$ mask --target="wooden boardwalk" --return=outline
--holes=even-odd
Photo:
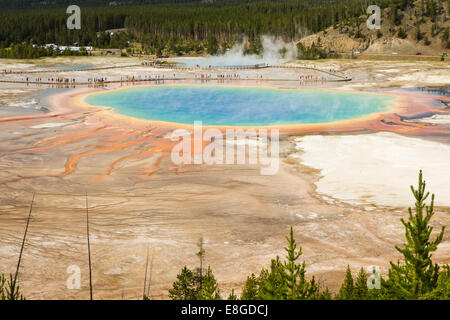
[[[188,80],[203,81],[252,81],[275,82],[344,82],[353,80],[337,72],[332,72],[311,67],[291,65],[271,65],[264,64],[236,66],[198,67],[192,67],[176,65],[159,65],[131,64],[133,65],[103,67],[95,68],[67,70],[69,69],[44,70],[3,72],[2,75],[21,74],[21,75],[69,72],[79,72],[114,69],[120,68],[143,67],[174,70],[193,71],[210,71],[241,70],[278,69],[293,69],[313,71],[325,74],[329,76],[336,77],[336,79],[295,79],[273,78],[221,78],[217,77],[205,78],[179,77],[170,77],[150,79],[116,80],[112,80],[97,82],[63,82],[27,80],[18,80],[0,79],[0,83],[36,84],[49,85],[53,85],[59,87],[82,86],[101,86],[106,84],[121,83],[161,82],[162,81],[175,81],[179,80],[184,81]]]
[[[62,83],[43,81],[7,80],[0,80],[0,83],[34,84],[47,85],[52,85],[56,87],[88,86],[101,86],[107,84],[121,83],[125,84],[136,83],[153,82],[176,81],[183,81],[190,80],[199,82],[220,81],[224,83],[228,82],[241,81],[275,82],[306,82],[310,83],[317,82],[344,82],[353,80],[349,78],[343,79],[319,80],[315,80],[311,79],[309,80],[270,78],[251,78],[239,79],[209,78],[180,78],[166,77],[168,78],[152,79],[121,80],[111,80],[100,82],[72,82]]]
[[[134,64],[132,65],[117,66],[99,67],[92,68],[76,69],[45,69],[29,71],[15,71],[7,72],[3,71],[0,73],[1,75],[20,74],[28,74],[47,73],[51,73],[72,72],[78,72],[91,71],[102,70],[113,69],[124,68],[137,67],[144,66],[141,64]]]

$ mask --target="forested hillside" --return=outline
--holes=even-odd
[[[237,38],[246,37],[256,42],[261,34],[269,34],[282,37],[287,41],[299,39],[305,35],[322,30],[331,25],[360,15],[367,6],[368,1],[354,0],[301,0],[287,1],[255,1],[243,3],[239,1],[220,1],[212,3],[169,3],[141,6],[110,6],[97,8],[82,6],[81,30],[67,30],[66,23],[67,15],[64,8],[42,10],[4,10],[0,15],[0,47],[6,47],[23,42],[36,44],[55,43],[67,45],[77,43],[84,46],[91,45],[99,47],[126,47],[129,41],[142,43],[144,49],[150,52],[166,49],[181,52],[204,49],[207,41],[219,41],[222,48],[231,45]],[[118,33],[111,37],[110,33],[101,33],[107,29],[127,28],[126,32]]]
[[[342,23],[335,24],[320,32],[302,39],[304,45],[309,46],[313,43],[325,51],[333,50],[338,52],[353,51],[358,51],[375,54],[391,54],[395,52],[400,54],[413,55],[419,52],[428,55],[439,55],[450,49],[449,33],[450,21],[450,1],[446,0],[435,1],[425,0],[417,0],[413,1],[405,1],[393,2],[382,10],[381,19],[381,28],[377,30],[369,30],[365,22],[370,15],[366,14]]]
[[[78,1],[70,0],[0,0],[0,9],[28,9],[33,8],[37,9],[52,8],[57,8],[66,7],[70,5],[74,4],[85,7],[89,6],[91,7],[98,6],[96,7],[105,6],[117,6],[144,5],[166,3],[178,3],[201,2],[201,0],[76,0]]]
[[[68,30],[66,26],[67,15],[65,8],[66,0],[40,1],[31,1],[28,8],[37,7],[36,3],[45,3],[39,9],[17,10],[28,1],[20,0],[10,1],[0,0],[0,5],[5,8],[11,8],[0,12],[0,48],[8,48],[14,45],[26,46],[31,44],[42,45],[48,43],[68,45],[92,46],[102,48],[125,48],[131,46],[139,48],[140,52],[152,54],[170,53],[175,55],[213,53],[226,50],[239,40],[248,39],[248,53],[258,53],[261,47],[259,39],[260,35],[270,35],[282,38],[286,41],[297,41],[309,35],[324,31],[332,27],[347,34],[351,39],[365,39],[370,36],[384,36],[374,31],[363,30],[367,16],[366,10],[369,5],[376,4],[383,8],[383,14],[390,17],[382,22],[383,28],[396,37],[402,38],[411,28],[402,30],[405,13],[408,13],[409,25],[415,25],[426,22],[435,24],[433,31],[426,35],[429,42],[436,34],[445,38],[445,27],[448,17],[448,0],[301,0],[267,1],[258,0],[250,1],[226,0],[206,1],[170,0],[90,1],[80,1],[81,13],[81,30]],[[120,29],[120,32],[104,32],[111,29]],[[419,31],[418,37],[426,38]]]

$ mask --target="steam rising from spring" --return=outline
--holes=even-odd
[[[182,61],[183,63],[196,64],[203,67],[214,66],[240,66],[244,65],[267,64],[275,65],[281,63],[285,60],[295,60],[297,56],[297,49],[295,43],[286,43],[281,39],[265,35],[267,36],[261,36],[262,52],[260,55],[253,54],[249,55],[244,54],[247,41],[245,40],[240,43],[236,43],[233,47],[223,54],[200,59],[193,59],[189,61],[185,60]],[[281,52],[282,49],[285,52]]]

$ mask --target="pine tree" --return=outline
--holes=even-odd
[[[415,215],[410,207],[408,210],[409,213],[408,220],[400,219],[405,228],[405,232],[406,242],[402,248],[396,246],[396,248],[403,256],[404,262],[402,265],[399,261],[395,264],[391,262],[387,281],[382,280],[382,284],[385,288],[388,298],[395,299],[417,299],[425,297],[431,292],[437,288],[439,273],[439,266],[433,263],[431,259],[432,255],[443,238],[445,227],[442,227],[441,231],[434,240],[430,239],[431,233],[433,229],[428,223],[434,214],[434,193],[431,197],[431,202],[429,206],[425,205],[425,200],[429,197],[429,192],[425,192],[426,183],[422,178],[422,171],[420,171],[418,182],[418,190],[411,186],[411,190],[416,200],[415,205]]]
[[[318,300],[331,300],[332,298],[332,296],[327,286],[325,289],[326,290],[321,291],[318,296]]]
[[[397,36],[402,39],[404,39],[408,36],[407,35],[402,27],[400,27],[398,31]]]
[[[261,287],[258,294],[258,299],[263,300],[286,300],[286,294],[285,279],[284,279],[281,271],[282,267],[282,264],[278,256],[276,258],[271,260],[270,272],[268,269],[267,278],[261,283]]]
[[[208,267],[202,281],[202,286],[198,293],[197,298],[199,300],[220,300],[221,298],[220,296],[217,282],[214,276],[210,267],[208,265]]]
[[[390,6],[389,17],[391,24],[398,25],[399,25],[400,21],[400,18],[397,11],[397,5],[394,3],[393,2]]]
[[[436,23],[433,23],[431,27],[431,37],[434,37],[436,34],[436,30],[437,28]]]
[[[218,42],[215,36],[214,35],[210,35],[208,38],[207,45],[207,53],[211,55],[215,55],[218,51],[219,49]]]
[[[442,44],[444,47],[445,48],[449,48],[450,40],[449,42],[450,36],[450,31],[449,27],[447,27],[444,32],[441,38],[442,42]]]
[[[14,285],[14,279],[12,274],[11,273],[8,281],[5,276],[2,274],[0,276],[0,300],[25,300],[25,299],[20,291],[20,289],[18,285]]]
[[[248,277],[243,288],[241,295],[241,300],[257,300],[260,288],[259,289],[260,282],[259,282],[257,277],[252,273],[252,275]]]
[[[238,300],[237,296],[234,291],[234,289],[232,289],[232,291],[229,295],[227,299],[228,300]]]
[[[304,300],[318,298],[319,290],[314,278],[309,282],[307,281],[305,276],[306,272],[306,265],[304,261],[300,264],[296,262],[302,254],[302,250],[300,246],[297,251],[297,245],[293,235],[293,229],[291,226],[289,238],[287,236],[288,246],[284,249],[287,253],[286,259],[283,263],[278,256],[272,260],[269,273],[262,283],[259,298],[266,300]]]
[[[198,242],[197,245],[199,249],[199,250],[196,255],[199,257],[199,267],[197,270],[196,275],[196,279],[195,279],[198,284],[198,290],[201,290],[202,288],[203,276],[203,262],[205,255],[205,251],[203,247],[203,239],[204,238],[200,237]]]
[[[419,23],[416,27],[415,36],[416,40],[419,41],[422,39],[422,35],[420,30],[420,26]]]
[[[185,266],[181,271],[181,273],[177,275],[177,280],[173,284],[173,288],[169,290],[169,298],[173,300],[196,300],[197,290],[195,278],[193,272]]]
[[[343,284],[342,285],[338,293],[336,298],[339,300],[350,300],[354,299],[354,282],[349,265],[347,267],[346,273]]]
[[[439,275],[437,286],[428,296],[427,294],[427,299],[449,300],[450,300],[450,266],[448,265],[444,265],[442,270]]]
[[[429,9],[429,13],[430,19],[431,21],[435,21],[437,16],[437,10],[436,3],[434,1],[430,1]]]
[[[354,289],[354,298],[358,300],[364,300],[369,299],[369,290],[367,286],[367,277],[365,272],[363,268],[361,268],[357,276]]]

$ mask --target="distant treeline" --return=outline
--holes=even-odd
[[[279,0],[272,1],[260,0],[247,1],[225,0],[208,3],[185,0],[170,0],[166,1],[154,0],[111,1],[117,5],[102,6],[105,1],[81,1],[81,30],[68,30],[66,26],[67,17],[66,8],[70,1],[60,0],[50,1],[44,9],[16,10],[26,1],[10,1],[0,0],[0,5],[9,9],[0,11],[0,48],[8,48],[15,44],[48,44],[90,46],[101,48],[128,48],[132,52],[161,55],[165,53],[180,55],[194,53],[198,54],[224,52],[237,41],[248,40],[247,53],[257,53],[261,50],[260,35],[270,35],[281,38],[286,41],[296,41],[307,35],[321,31],[331,26],[357,26],[355,37],[361,37],[359,26],[369,5],[377,4],[390,12],[389,22],[394,25],[400,21],[401,12],[409,7],[415,8],[432,19],[435,12],[442,12],[443,0],[423,0],[422,2],[411,0]],[[307,56],[318,50],[317,46],[310,51]],[[104,32],[112,29],[123,29],[115,32]],[[33,1],[26,8],[34,8]]]
[[[0,9],[28,9],[33,8],[38,9],[67,7],[74,4],[81,6],[87,7],[114,6],[147,5],[181,3],[199,3],[203,0],[75,0],[48,0],[44,1],[40,0],[0,0]],[[235,2],[240,0],[218,0],[222,2]],[[247,2],[254,1],[261,1],[259,0],[247,0]]]
[[[171,2],[144,6],[86,7],[81,6],[81,30],[67,30],[66,25],[67,15],[64,7],[53,9],[27,10],[3,10],[0,14],[0,48],[22,43],[37,44],[56,43],[60,45],[72,45],[76,43],[81,46],[91,46],[103,48],[127,48],[130,43],[139,42],[145,52],[171,51],[180,54],[195,51],[206,50],[208,41],[217,41],[220,48],[227,48],[237,40],[245,38],[256,42],[260,35],[267,34],[280,37],[287,41],[297,40],[307,34],[317,32],[337,23],[347,21],[364,13],[368,5],[375,1],[357,0],[289,0],[285,1],[252,1],[243,3],[239,1],[220,1],[209,3],[170,1]],[[104,30],[126,28],[127,32],[119,32],[112,35]]]
[[[9,48],[0,48],[0,58],[26,59],[32,59],[49,56],[49,57],[64,56],[87,56],[88,52],[85,50],[74,51],[67,49],[63,51],[55,51],[51,48],[47,48],[34,46],[24,43],[26,44],[17,44],[13,45]]]

